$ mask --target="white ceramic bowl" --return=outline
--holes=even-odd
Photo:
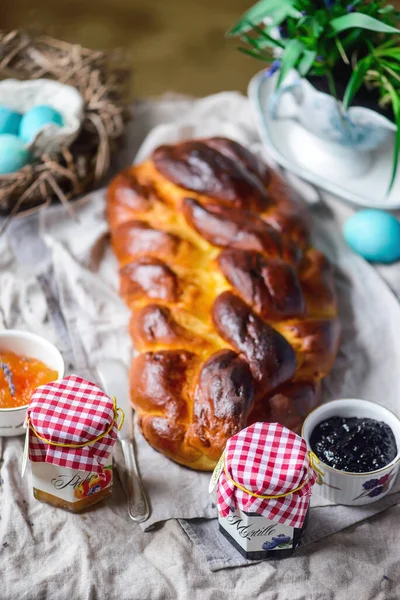
[[[0,331],[0,351],[9,351],[20,355],[24,355],[41,361],[48,367],[53,370],[57,371],[58,378],[62,378],[64,374],[64,361],[60,352],[52,343],[38,335],[23,331],[13,330]],[[14,408],[0,409],[0,437],[22,435],[25,431],[23,427],[27,405]]]
[[[371,418],[386,423],[391,429],[395,437],[398,451],[396,457],[388,465],[381,469],[366,473],[356,473],[340,471],[320,462],[317,465],[321,472],[317,482],[320,486],[313,488],[324,497],[333,502],[346,505],[365,505],[380,499],[390,491],[394,483],[400,467],[400,420],[395,414],[378,404],[368,401],[357,399],[342,399],[329,402],[320,406],[310,413],[303,424],[302,435],[311,450],[310,438],[313,431],[318,424],[333,416],[346,417]]]

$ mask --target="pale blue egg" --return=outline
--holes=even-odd
[[[16,112],[5,106],[0,106],[0,134],[9,134],[18,135],[19,128],[22,117],[20,113]]]
[[[22,118],[19,130],[19,135],[23,141],[29,144],[43,127],[49,124],[54,124],[62,127],[64,123],[61,113],[49,106],[45,105],[40,105],[32,108],[26,112]]]
[[[400,222],[391,214],[382,210],[366,209],[358,212],[351,216],[344,225],[343,230],[344,237],[348,245],[356,252],[369,261],[374,262],[390,263],[400,259]]]
[[[9,134],[0,135],[0,175],[12,173],[20,169],[24,166],[29,163],[31,156],[23,141],[19,137]]]

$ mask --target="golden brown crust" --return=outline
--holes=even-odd
[[[217,330],[221,336],[247,361],[260,393],[267,393],[291,378],[296,369],[296,357],[293,349],[283,336],[282,336],[262,319],[242,300],[231,292],[225,292],[216,299],[213,309],[213,319]]]
[[[112,243],[114,251],[120,263],[124,265],[141,256],[167,257],[178,252],[180,241],[178,237],[172,234],[151,227],[145,222],[138,220],[128,221],[118,227],[112,235]]]
[[[325,257],[309,245],[310,216],[300,199],[282,178],[236,142],[223,138],[212,138],[159,147],[150,159],[119,174],[109,186],[107,210],[113,248],[120,264],[120,293],[133,312],[129,332],[138,354],[133,360],[130,375],[131,395],[143,435],[153,447],[179,463],[199,470],[212,470],[229,437],[256,420],[278,421],[298,432],[305,417],[320,401],[320,381],[331,369],[337,353],[340,335],[332,269]]]
[[[120,293],[129,305],[130,300],[139,297],[145,297],[151,299],[158,299],[173,302],[178,299],[179,291],[179,283],[176,274],[170,269],[166,263],[161,260],[147,256],[142,257],[127,264],[120,269]]]
[[[155,150],[152,157],[156,169],[165,177],[177,185],[187,190],[211,197],[219,201],[224,205],[233,208],[247,208],[259,212],[268,207],[268,199],[266,191],[259,178],[236,162],[205,143],[194,140],[172,146],[168,145],[161,146]]]
[[[323,254],[313,247],[309,247],[305,254],[299,270],[299,278],[307,305],[307,311],[309,315],[334,317],[337,313],[337,304],[333,274],[332,268],[329,262]]]
[[[149,304],[134,312],[130,324],[130,333],[134,343],[134,347],[141,352],[142,347],[152,349],[161,345],[171,348],[181,348],[183,340],[195,341],[197,339],[190,332],[182,327],[175,321],[169,308],[165,306],[157,304]]]
[[[217,461],[222,453],[227,439],[245,427],[248,415],[254,396],[254,381],[247,362],[230,350],[221,350],[209,358],[202,367],[194,395],[193,420],[189,430],[188,440],[190,444],[209,459]]]
[[[281,259],[269,259],[257,252],[231,249],[222,251],[218,258],[218,264],[222,272],[232,286],[247,304],[251,306],[264,320],[269,321],[285,320],[291,318],[304,316],[305,304],[301,288],[294,267]]]
[[[108,190],[108,198],[107,215],[111,231],[126,222],[134,220],[138,212],[145,212],[151,207],[150,190],[149,188],[140,184],[132,169],[127,169],[115,177]]]
[[[164,351],[142,353],[135,357],[132,363],[130,375],[131,388],[135,391],[135,401],[138,411],[152,413],[157,416],[161,413],[172,420],[180,421],[187,419],[189,408],[188,404],[190,381],[190,375],[196,360],[196,354],[183,350],[162,350]]]
[[[270,257],[280,257],[288,261],[297,263],[301,257],[301,250],[288,241],[283,239],[275,229],[260,217],[249,211],[221,206],[211,203],[204,205],[192,198],[184,198],[183,203],[183,212],[189,224],[212,245],[223,248],[232,248],[258,251]]]
[[[282,386],[276,390],[269,396],[265,397],[255,408],[248,418],[248,424],[259,421],[278,422],[299,434],[301,430],[305,417],[315,408],[320,404],[320,383],[317,381],[302,381],[290,382]]]

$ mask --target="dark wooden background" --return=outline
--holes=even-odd
[[[236,41],[224,39],[224,33],[255,0],[0,0],[0,29],[25,28],[32,32],[44,33],[94,48],[108,49],[119,47],[124,49],[128,61],[136,71],[132,80],[132,94],[139,96],[157,95],[167,91],[173,91],[200,96],[222,90],[237,89],[245,91],[250,76],[262,67],[262,63],[242,55],[236,51]],[[400,7],[400,0],[394,0],[394,4]]]
[[[32,32],[44,33],[95,48],[108,49],[121,46],[135,71],[131,91],[137,96],[157,95],[167,91],[175,91],[199,96],[226,89],[238,89],[245,91],[249,77],[263,65],[236,52],[236,42],[224,39],[224,33],[251,4],[250,0],[0,0],[0,29],[8,30],[22,26]]]

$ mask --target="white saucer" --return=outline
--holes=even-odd
[[[275,87],[275,79],[266,77],[263,71],[254,76],[250,82],[248,89],[249,98],[255,115],[257,127],[263,143],[273,158],[283,167],[294,173],[303,179],[347,201],[359,206],[392,210],[400,209],[400,172],[396,178],[390,194],[386,196],[386,191],[390,180],[392,165],[393,139],[391,139],[377,151],[372,154],[371,166],[369,170],[361,175],[340,176],[333,166],[331,175],[326,175],[326,166],[317,161],[307,161],[307,150],[300,140],[304,140],[307,133],[301,125],[292,120],[286,119],[273,120],[268,111],[268,100]]]

